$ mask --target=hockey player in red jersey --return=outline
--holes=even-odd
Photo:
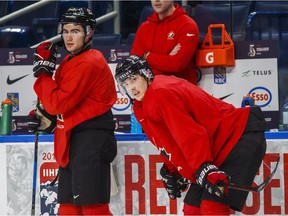
[[[261,164],[266,151],[266,142],[264,134],[266,123],[259,107],[253,107],[237,108],[208,94],[200,88],[180,78],[174,76],[154,75],[146,60],[136,56],[131,56],[117,64],[115,78],[121,91],[128,94],[133,99],[133,109],[136,117],[150,141],[157,147],[165,163],[160,171],[163,182],[170,198],[174,199],[181,196],[181,192],[187,188],[187,179],[192,183],[185,197],[183,211],[185,215],[230,215],[230,209],[241,211],[249,192],[229,189],[223,186],[231,182],[243,185],[252,185],[255,176]]]
[[[171,0],[151,0],[151,4],[155,13],[148,17],[146,21],[141,24],[136,33],[134,42],[131,50],[131,54],[144,57],[148,62],[152,69],[154,74],[172,75],[183,78],[194,84],[197,84],[197,74],[195,60],[195,54],[198,47],[199,39],[199,31],[196,22],[187,14],[185,10]]]
[[[54,150],[55,158],[59,166],[58,199],[60,204],[59,215],[112,215],[109,209],[110,195],[110,164],[115,157],[117,152],[116,141],[114,133],[115,125],[111,109],[117,98],[114,80],[110,69],[104,57],[100,51],[91,49],[90,42],[95,30],[96,22],[95,18],[88,8],[69,8],[62,18],[59,27],[66,51],[69,53],[60,64],[53,77],[55,67],[57,50],[55,46],[49,42],[44,42],[36,48],[33,72],[36,79],[34,89],[39,99],[48,113],[52,115],[57,115],[57,123],[54,138]]]

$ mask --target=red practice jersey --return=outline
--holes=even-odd
[[[194,176],[197,169],[205,162],[211,162],[217,166],[221,165],[241,136],[246,126],[250,109],[249,107],[243,108],[236,108],[232,105],[213,97],[200,88],[189,83],[185,80],[171,76],[157,75],[154,80],[147,90],[142,102],[135,101],[133,109],[137,118],[151,142],[157,147],[162,156],[171,162],[166,164],[175,171],[179,171],[182,176],[194,181]]]
[[[186,14],[186,11],[177,4],[174,4],[176,8],[172,15],[166,17],[162,20],[159,20],[157,12],[155,12],[143,23],[141,25],[137,31],[131,52],[131,54],[137,55],[143,57],[146,52],[151,52],[146,59],[151,67],[155,75],[159,74],[172,75],[183,78],[194,84],[196,84],[197,75],[195,61],[195,52],[198,46],[199,40],[199,32],[198,27],[194,20]],[[181,48],[176,55],[169,55],[169,54],[177,44],[181,44]]]
[[[70,59],[70,55],[67,55],[60,64],[55,74],[55,81],[50,76],[43,74],[39,76],[34,85],[34,89],[41,102],[49,114],[58,115],[57,124],[54,137],[54,152],[56,160],[63,168],[69,163],[69,141],[71,129],[80,123],[88,119],[101,115],[111,109],[117,98],[114,79],[110,69],[104,57],[100,51],[90,49]]]

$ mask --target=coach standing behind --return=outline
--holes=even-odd
[[[143,57],[146,59],[153,70],[154,74],[174,75],[178,77],[183,78],[194,84],[197,84],[197,74],[195,60],[195,52],[198,47],[199,39],[199,32],[197,24],[192,18],[187,15],[186,11],[177,4],[174,4],[173,0],[151,0],[151,4],[154,10],[154,12],[146,21],[142,23],[136,33],[135,39],[132,47],[131,54]]]
[[[115,124],[111,110],[117,96],[113,77],[109,67],[104,57],[100,51],[91,49],[90,42],[95,30],[96,21],[90,10],[86,8],[71,8],[63,15],[59,27],[65,48],[69,54],[63,59],[53,77],[56,61],[57,48],[49,42],[45,42],[39,45],[35,52],[34,75],[37,79],[34,85],[35,92],[48,113],[52,115],[57,115],[57,123],[54,138],[54,151],[56,160],[59,166],[58,200],[60,204],[59,215],[112,215],[109,209],[110,195],[110,164],[116,156],[117,151],[116,140],[114,134]]]

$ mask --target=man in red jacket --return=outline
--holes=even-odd
[[[185,10],[171,0],[151,0],[151,4],[154,10],[154,12],[139,28],[136,33],[135,39],[132,47],[131,54],[143,57],[147,60],[152,69],[154,74],[174,75],[185,79],[194,84],[197,84],[197,74],[195,62],[195,52],[198,46],[199,40],[199,32],[198,27],[194,20],[186,14]]]
[[[61,34],[66,50],[69,54],[62,60],[54,75],[57,51],[55,46],[49,42],[41,43],[36,50],[33,72],[36,79],[34,89],[45,110],[51,115],[57,115],[57,123],[54,138],[54,155],[59,166],[58,200],[60,204],[59,215],[112,215],[109,209],[110,195],[110,165],[117,153],[116,141],[114,133],[115,125],[111,109],[117,98],[114,80],[110,68],[101,52],[91,49],[90,43],[96,24],[95,18],[88,8],[69,8],[62,17],[60,25]]]
[[[252,185],[255,176],[260,166],[266,151],[265,129],[266,123],[259,107],[253,107],[237,108],[208,94],[200,88],[182,79],[172,76],[158,75],[154,76],[146,60],[136,56],[131,56],[117,64],[115,77],[122,92],[127,93],[133,100],[133,108],[136,117],[150,141],[157,147],[165,162],[160,171],[165,186],[170,198],[174,199],[181,196],[181,191],[185,189],[185,178],[192,182],[185,198],[183,211],[185,215],[229,215],[230,208],[241,212],[247,198],[248,192],[236,190],[229,190],[222,185],[231,182],[243,185]]]

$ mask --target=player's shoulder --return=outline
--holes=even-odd
[[[150,91],[153,95],[153,100],[157,100],[162,97],[166,95],[169,95],[172,87],[177,80],[175,80],[173,76],[163,75],[160,74],[155,76],[153,81],[151,85],[149,86],[150,90]]]
[[[91,49],[87,51],[86,51],[80,55],[77,59],[77,66],[85,67],[88,69],[89,67],[92,71],[95,69],[100,69],[104,68],[108,64],[102,52],[96,49]]]
[[[85,55],[83,59],[86,59],[88,61],[104,61],[104,62],[106,61],[104,56],[102,52],[99,50],[95,49],[91,49],[87,51],[83,54]]]
[[[197,25],[194,19],[188,15],[187,14],[183,14],[177,18],[177,22],[179,22],[179,25],[188,25],[186,24],[191,25]]]

